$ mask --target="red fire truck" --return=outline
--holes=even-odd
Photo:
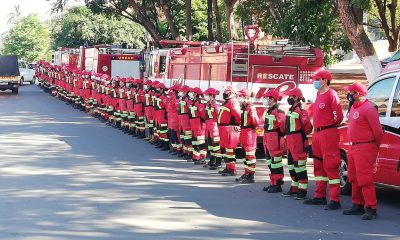
[[[66,48],[60,48],[55,51],[52,52],[52,62],[54,65],[61,66],[67,65],[72,68],[76,68],[79,54],[79,50],[78,49]]]
[[[132,77],[137,79],[142,77],[143,59],[143,55],[142,50],[138,49],[126,49],[109,45],[97,45],[87,48],[81,47],[79,52],[79,56],[77,66],[79,70],[83,71],[106,74],[112,77]]]
[[[382,73],[368,88],[368,99],[374,103],[378,108],[381,123],[384,130],[384,135],[379,150],[375,165],[375,172],[374,176],[376,183],[381,184],[400,187],[400,50],[392,57],[391,61],[384,69]],[[340,128],[341,138],[340,144],[342,160],[341,169],[341,183],[342,193],[350,193],[351,188],[347,178],[347,159],[346,154],[349,144],[347,137],[347,127],[346,124]]]
[[[160,44],[173,46],[173,48],[160,49],[149,52],[145,57],[146,61],[146,68],[145,77],[163,82],[168,86],[178,83],[200,88],[204,90],[209,87],[220,89],[227,85],[232,85],[239,89],[247,87],[257,94],[255,99],[259,100],[266,90],[276,88],[281,91],[285,91],[295,87],[301,88],[307,101],[315,100],[316,92],[309,78],[312,74],[322,69],[324,65],[323,58],[323,53],[320,49],[295,46],[285,41],[276,41],[272,44],[255,44],[251,41],[244,43],[232,42],[228,44],[162,40]]]

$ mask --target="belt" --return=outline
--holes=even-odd
[[[332,128],[336,128],[338,126],[336,124],[332,124],[332,125],[325,126],[317,128],[315,128],[314,132],[318,132],[324,130]]]
[[[241,127],[239,125],[225,124],[219,124],[217,125],[222,127],[226,126],[239,127]]]
[[[349,142],[349,145],[352,146],[360,144],[361,144],[375,143],[375,141],[373,140],[369,140],[371,141],[357,142]]]

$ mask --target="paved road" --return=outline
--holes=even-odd
[[[319,206],[305,206],[301,202],[262,192],[266,174],[264,162],[258,165],[257,184],[243,186],[233,183],[233,178],[223,178],[217,174],[177,159],[144,143],[105,125],[43,92],[37,86],[23,86],[18,96],[0,92],[0,239],[197,239],[372,239],[400,239],[400,191],[391,189],[378,190],[379,202],[379,220],[367,222],[359,220],[357,216],[343,216],[340,211],[325,211]],[[343,197],[344,208],[351,205],[349,197]],[[286,177],[286,189],[290,183]]]

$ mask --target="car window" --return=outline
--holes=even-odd
[[[23,62],[18,62],[19,68],[25,68],[25,66]]]
[[[379,81],[373,84],[368,90],[368,96],[367,96],[370,101],[376,104],[378,108],[379,116],[386,116],[387,108],[388,107],[390,98],[396,78],[396,77],[392,76],[394,77],[387,78]]]
[[[400,82],[398,82],[395,92],[392,105],[391,114],[390,116],[393,117],[400,117]]]

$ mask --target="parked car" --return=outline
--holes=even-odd
[[[26,62],[22,60],[19,60],[18,63],[20,74],[20,85],[23,85],[24,82],[30,82],[30,84],[34,84],[36,81],[35,71],[31,65]]]
[[[17,56],[13,55],[0,55],[0,91],[11,90],[13,94],[18,94],[19,84],[20,75],[18,65],[18,61]]]
[[[382,73],[368,88],[368,99],[375,104],[376,104],[380,118],[380,121],[384,130],[384,135],[379,150],[375,165],[374,177],[376,183],[386,185],[400,187],[400,50],[392,57],[392,61],[387,64]],[[340,170],[341,174],[341,189],[343,194],[350,193],[351,187],[347,177],[347,156],[346,154],[349,143],[347,139],[347,126],[340,127],[341,139],[340,143],[342,162]]]

